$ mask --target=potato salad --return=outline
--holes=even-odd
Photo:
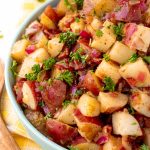
[[[12,62],[10,69],[16,80],[13,89],[16,96],[16,100],[22,109],[26,117],[31,123],[38,130],[50,140],[70,150],[150,150],[150,0],[60,0],[55,9],[48,5],[38,18],[29,24],[20,38],[13,46],[11,52]]]

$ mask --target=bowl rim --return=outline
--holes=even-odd
[[[5,76],[5,84],[8,95],[12,105],[16,113],[20,120],[27,129],[27,132],[31,131],[32,133],[33,134],[41,140],[41,142],[45,143],[55,149],[60,150],[67,150],[54,142],[50,140],[36,129],[28,120],[25,116],[19,105],[16,100],[14,93],[11,86],[10,80],[10,76],[12,76],[9,69],[10,65],[12,61],[10,54],[11,50],[11,49],[13,45],[19,38],[22,32],[24,32],[25,28],[30,24],[35,16],[37,17],[35,18],[39,17],[37,15],[40,11],[44,10],[45,7],[50,4],[50,5],[54,5],[54,3],[57,3],[56,0],[48,0],[43,4],[32,12],[23,22],[18,28],[17,31],[13,37],[9,45],[7,59],[6,57],[5,66],[5,72],[4,70]],[[33,139],[33,140],[37,141],[34,139]]]

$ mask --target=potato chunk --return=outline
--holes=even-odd
[[[61,51],[64,45],[64,43],[60,43],[59,41],[60,41],[59,37],[54,37],[53,39],[49,40],[48,45],[48,52],[51,56],[52,57],[56,57],[58,54],[59,56],[59,54]]]
[[[100,112],[100,104],[96,98],[91,96],[92,95],[87,94],[83,94],[80,98],[78,102],[77,108],[78,106],[78,108],[84,116],[90,117],[94,117],[99,116]]]
[[[25,74],[28,74],[32,72],[32,69],[33,65],[37,64],[37,62],[31,58],[30,57],[26,57],[23,62],[20,68],[18,75],[20,78],[25,78]]]
[[[144,128],[144,143],[150,147],[150,128]]]
[[[47,14],[43,13],[42,14],[40,17],[40,23],[46,27],[46,28],[51,29],[56,29],[56,26],[54,22],[47,16],[45,15]]]
[[[118,135],[127,136],[125,135],[137,136],[141,136],[142,134],[142,132],[138,122],[135,118],[126,111],[121,111],[123,112],[119,111],[121,112],[117,112],[112,115],[112,119],[113,131],[114,134]]]
[[[84,29],[85,25],[84,21],[82,20],[84,19],[80,19],[79,22],[73,22],[70,26],[70,27],[74,33],[76,33],[78,36],[83,29]]]
[[[96,70],[95,75],[101,79],[103,80],[105,77],[111,77],[111,78],[114,82],[115,83],[119,82],[118,81],[121,77],[119,73],[119,66],[118,66],[112,62],[111,61],[107,62],[104,60],[99,64],[99,65]]]
[[[132,49],[136,49],[138,50],[146,53],[149,47],[150,43],[150,37],[149,39],[150,32],[150,28],[140,25],[138,25],[137,30],[132,36],[130,41],[129,45],[131,48]]]
[[[139,58],[136,62],[132,63],[130,63],[130,62],[121,67],[119,71],[121,75],[131,86],[140,87],[146,87],[150,86],[150,73],[146,64],[145,63],[142,59],[143,58]]]
[[[26,55],[25,50],[29,44],[29,41],[25,39],[23,39],[18,41],[13,45],[11,53],[12,58],[19,62],[22,62],[24,58]]]
[[[112,48],[109,54],[111,60],[118,62],[119,64],[123,64],[123,63],[127,62],[128,59],[135,53],[137,52],[135,51],[130,49],[129,47],[118,41],[117,41]]]
[[[76,123],[75,122],[74,118],[73,113],[76,108],[75,105],[71,104],[70,104],[65,108],[63,109],[58,117],[58,120],[64,123],[72,125]]]
[[[118,92],[110,92],[108,93],[100,92],[98,97],[98,101],[99,100],[101,105],[101,109],[100,109],[102,113],[111,113],[122,108],[126,105],[128,101],[128,97],[124,94],[122,94]]]
[[[47,51],[43,48],[40,48],[36,50],[36,51],[29,55],[29,57],[39,63],[43,63],[42,62],[50,57]]]
[[[102,52],[107,52],[111,46],[115,43],[116,39],[116,36],[104,28],[101,30],[103,34],[101,34],[103,35],[99,37],[95,36],[91,44],[91,48],[92,47]]]
[[[145,116],[150,117],[150,96],[144,92],[140,91],[136,91],[138,92],[133,92],[131,96],[130,97],[130,104],[136,111]]]

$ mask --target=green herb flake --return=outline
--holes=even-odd
[[[105,77],[103,81],[105,83],[104,90],[106,90],[111,92],[115,91],[115,85],[113,81],[110,77]]]
[[[44,60],[43,64],[43,68],[44,70],[48,70],[52,69],[52,68],[56,62],[57,61],[53,58],[48,58],[50,59]]]
[[[106,61],[108,62],[110,60],[110,56],[108,54],[104,54],[103,57],[105,60]]]
[[[140,150],[150,150],[150,148],[146,145],[144,144],[140,146]]]
[[[58,80],[65,81],[67,84],[71,86],[73,82],[74,78],[73,74],[71,73],[73,72],[71,72],[67,70],[67,71],[62,72],[57,78]]]
[[[135,113],[134,109],[132,109],[134,108],[130,106],[129,108],[128,106],[128,112],[132,115],[136,114]]]
[[[16,75],[17,77],[17,65],[18,67],[17,61],[13,60],[11,66],[10,65],[10,70],[15,78]]]
[[[122,7],[121,6],[117,6],[114,10],[116,12],[120,11]]]
[[[43,92],[44,88],[43,86],[39,86],[38,88],[41,92],[42,90]]]
[[[78,10],[79,9],[82,9],[83,8],[83,4],[84,0],[74,0],[77,5]]]
[[[138,55],[136,53],[131,56],[131,58],[127,61],[133,63],[138,59]]]
[[[29,39],[29,36],[24,34],[22,35],[22,39]]]
[[[49,114],[48,112],[44,118],[46,120],[53,117],[52,116],[52,115],[49,111]]]
[[[64,2],[68,9],[71,9],[69,10],[74,11],[74,9],[70,2],[68,0],[64,0]]]
[[[62,43],[66,43],[67,46],[70,47],[74,44],[76,43],[78,36],[74,33],[70,31],[66,31],[68,32],[61,33],[60,36],[60,41],[58,42]]]
[[[71,105],[71,101],[69,100],[64,100],[62,104],[63,108],[66,108],[70,103]]]
[[[71,150],[79,150],[79,149],[72,146],[68,146],[68,149]]]
[[[75,22],[79,23],[80,22],[80,18],[76,17],[75,20]]]
[[[84,93],[83,92],[80,88],[78,91],[77,89],[74,95],[76,97],[80,96]]]
[[[124,30],[124,23],[118,23],[118,25],[114,25],[113,28],[114,32],[117,36],[117,40],[120,41],[123,39],[124,35],[123,28]]]
[[[138,123],[134,122],[130,125],[136,125]]]
[[[143,59],[146,63],[150,64],[150,56],[144,56]]]
[[[102,37],[103,36],[103,32],[101,30],[97,30],[96,33],[97,38],[98,37]]]
[[[42,101],[41,101],[37,104],[41,107],[44,107],[45,105],[46,104]]]

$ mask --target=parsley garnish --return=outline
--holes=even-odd
[[[25,75],[26,79],[32,81],[37,80],[38,73],[40,73],[41,69],[39,64],[35,64],[32,68],[32,72],[30,73]]]
[[[48,58],[50,59],[44,60],[43,65],[43,69],[46,70],[50,70],[56,62],[57,61],[53,58]]]
[[[131,58],[127,61],[133,63],[138,59],[138,55],[136,53],[131,56]]]
[[[130,106],[129,108],[128,106],[128,112],[132,115],[136,114],[135,113],[134,109],[132,109],[134,108]]]
[[[134,122],[130,125],[136,125],[138,123]]]
[[[63,108],[66,108],[70,103],[71,105],[71,101],[69,100],[64,100],[62,104]]]
[[[10,68],[11,73],[12,71],[13,76],[17,76],[17,65],[18,65],[16,61],[14,60],[13,60],[11,65]]]
[[[69,47],[71,47],[71,45],[75,44],[75,43],[77,40],[77,35],[74,33],[70,31],[66,31],[68,32],[61,33],[60,36],[60,43],[67,43],[65,44]]]
[[[110,60],[110,56],[108,54],[104,54],[103,57],[105,60],[106,61],[108,62]]]
[[[77,89],[74,95],[76,97],[81,96],[83,92],[80,88],[78,91]]]
[[[101,37],[103,36],[103,32],[101,30],[97,30],[96,32],[96,36]]]
[[[150,56],[144,56],[143,58],[145,62],[148,62],[146,63],[150,64]]]
[[[73,12],[74,10],[74,9],[71,4],[70,4],[68,0],[64,0],[64,2],[68,9],[72,10]]]
[[[68,71],[63,72],[59,75],[57,79],[60,80],[64,81],[71,86],[73,82],[73,80],[74,78],[72,73],[71,72],[67,70]]]
[[[22,39],[29,39],[29,36],[24,34],[22,35]]]
[[[44,118],[46,121],[48,118],[52,118],[52,115],[49,111],[49,114],[48,112]]]
[[[41,107],[44,107],[45,105],[46,104],[42,101],[41,101],[37,104]]]
[[[41,92],[42,90],[43,92],[44,88],[43,86],[39,86],[38,88]]]
[[[80,18],[76,17],[75,20],[77,23],[80,22]]]
[[[78,9],[82,9],[84,0],[74,0],[77,5]]]
[[[114,32],[117,36],[117,40],[120,41],[121,41],[124,35],[123,28],[124,30],[124,23],[118,23],[118,25],[114,25],[113,28]]]
[[[103,81],[105,83],[104,90],[106,90],[111,92],[115,91],[115,85],[113,81],[110,77],[105,77]]]
[[[140,150],[150,150],[150,148],[146,145],[144,144],[140,146]]]

